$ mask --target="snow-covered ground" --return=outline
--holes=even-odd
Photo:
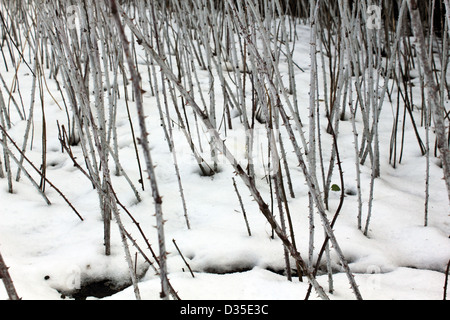
[[[182,299],[304,299],[309,284],[294,278],[290,283],[283,274],[285,264],[282,244],[278,238],[272,238],[270,227],[245,187],[224,159],[220,161],[220,172],[212,177],[201,176],[182,132],[174,127],[175,143],[191,229],[186,227],[172,156],[165,141],[155,98],[147,91],[144,97],[152,155],[163,201],[166,243],[169,254],[167,260],[170,283]],[[432,158],[430,173],[430,200],[428,226],[424,228],[425,157],[421,156],[413,131],[407,118],[403,161],[394,169],[389,163],[389,144],[392,128],[394,106],[386,103],[381,114],[380,127],[381,176],[375,183],[373,207],[368,237],[357,229],[357,195],[347,195],[341,212],[334,229],[339,244],[349,264],[364,299],[442,299],[445,276],[444,272],[450,257],[450,224],[447,191],[442,179],[443,175],[436,159]],[[103,227],[96,190],[61,149],[58,139],[57,121],[65,123],[66,115],[45,91],[44,101],[48,141],[47,150],[47,177],[70,201],[85,220],[80,220],[56,191],[47,184],[46,193],[52,204],[48,206],[25,177],[14,183],[14,194],[7,193],[7,179],[0,180],[0,248],[20,297],[24,299],[70,299],[63,294],[90,280],[109,279],[121,283],[129,277],[118,228],[113,224],[111,256],[104,256]],[[290,145],[286,142],[296,198],[289,200],[298,250],[306,260],[309,246],[309,231],[307,187]],[[158,252],[153,202],[149,185],[141,193],[143,201],[138,203],[124,177],[113,176],[113,184],[120,200],[140,224],[154,250]],[[139,175],[124,101],[120,100],[117,125],[121,162],[125,170],[138,188]],[[356,190],[352,122],[343,120],[340,124],[339,142],[346,190]],[[309,105],[309,30],[299,26],[299,33],[305,40],[298,43],[295,53],[296,62],[306,71],[296,70],[299,106]],[[143,299],[159,299],[160,279],[140,255],[133,255],[141,278],[139,288]],[[329,295],[331,299],[355,299],[335,252],[331,250],[334,273],[334,293]],[[226,143],[237,158],[243,157],[245,151],[243,127],[235,116],[232,130],[228,130]],[[26,155],[36,164],[40,164],[42,124],[41,114],[37,106],[33,124],[34,136],[33,147]],[[29,106],[32,76],[23,64],[18,74],[24,106]],[[361,169],[362,187],[364,202],[363,214],[367,213],[371,169],[368,161]],[[27,122],[15,120],[9,133],[20,145]],[[142,238],[125,212],[121,209],[122,219],[128,231],[145,248]],[[248,235],[240,205],[232,183],[234,176],[245,207],[252,236]],[[262,171],[257,171],[257,185],[266,200],[270,204],[269,188]],[[104,299],[135,299],[133,288],[128,287]],[[315,233],[316,254],[322,244],[324,233],[317,215]],[[330,220],[339,202],[339,193],[330,192]],[[328,159],[331,148],[330,137],[324,136],[324,158]],[[12,83],[14,71],[7,72],[2,64],[2,74],[8,84]],[[47,80],[54,97],[62,104],[54,82]],[[327,274],[318,275],[318,282],[328,289]],[[207,72],[198,71],[205,84],[204,93],[208,93]],[[174,240],[194,273],[193,277],[175,246]],[[82,162],[80,147],[73,147],[74,155]],[[258,159],[267,156],[263,148],[256,151]],[[6,292],[0,284],[0,299],[7,298]],[[130,103],[133,118],[137,126],[134,104]],[[204,155],[207,159],[208,148],[205,143]],[[311,299],[318,299],[313,290]],[[340,183],[336,172],[335,183]],[[327,126],[324,117],[321,126]],[[302,107],[305,117],[308,111]],[[423,128],[418,129],[424,137]]]

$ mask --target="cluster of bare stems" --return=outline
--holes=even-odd
[[[320,298],[329,299],[328,295],[316,279],[318,268],[323,264],[329,275],[328,292],[334,292],[330,251],[335,251],[357,299],[362,299],[361,294],[334,233],[333,228],[345,198],[345,186],[338,145],[340,122],[350,120],[354,134],[354,167],[356,175],[358,207],[357,226],[367,237],[372,210],[374,180],[381,176],[378,128],[380,115],[388,98],[395,111],[389,158],[394,169],[402,161],[406,122],[410,120],[415,131],[419,150],[427,160],[425,171],[425,225],[427,224],[430,156],[440,157],[450,200],[449,114],[443,105],[450,95],[447,79],[450,10],[448,0],[359,1],[301,0],[297,1],[267,0],[224,1],[202,0],[118,1],[114,0],[56,1],[21,1],[1,0],[1,52],[5,70],[15,70],[14,80],[1,77],[0,104],[0,132],[3,156],[0,161],[0,178],[6,178],[9,192],[13,192],[14,182],[25,175],[50,206],[45,190],[48,184],[58,192],[79,217],[83,219],[70,202],[46,176],[47,134],[57,134],[46,130],[44,95],[48,93],[67,115],[66,121],[58,124],[58,137],[63,151],[97,190],[104,227],[105,254],[110,255],[111,220],[119,227],[136,297],[141,298],[129,246],[130,242],[161,277],[161,298],[178,298],[167,277],[163,208],[150,149],[143,87],[149,87],[151,96],[156,98],[160,119],[177,177],[187,227],[191,229],[178,161],[174,135],[181,133],[203,176],[214,176],[221,168],[219,157],[225,158],[254,199],[276,235],[283,242],[287,276],[291,281],[294,269],[301,281],[305,277]],[[159,254],[154,252],[139,224],[114,190],[112,175],[124,177],[139,203],[148,177],[155,206],[157,232]],[[293,187],[293,179],[303,179],[308,188],[309,206],[309,249],[306,260],[297,249],[292,218],[300,209],[289,207],[289,199],[297,196]],[[124,100],[129,117],[129,132],[134,143],[139,179],[129,176],[122,166],[118,147],[117,116]],[[26,154],[32,144],[33,121],[38,113],[42,118],[42,162],[34,165]],[[256,182],[261,181],[254,157],[257,150],[254,133],[257,128],[265,129],[265,157],[262,164],[270,195]],[[245,130],[246,163],[241,162],[226,143],[227,134],[237,126]],[[310,71],[309,98],[299,97],[295,76]],[[148,248],[142,249],[121,221],[128,216],[134,223]],[[28,68],[33,77],[31,92],[21,92],[19,68]],[[294,56],[296,46],[299,41],[310,43],[310,61],[297,61]],[[336,173],[339,180],[340,203],[336,208],[329,205],[329,196]],[[26,121],[22,142],[15,141],[8,133],[16,121]],[[324,229],[325,239],[316,253],[314,237],[317,216]],[[373,171],[368,189],[361,185],[361,166],[368,166]],[[414,101],[412,82],[417,73],[420,77],[421,101]],[[310,25],[310,39],[300,39],[297,32],[299,24]],[[249,236],[251,232],[236,180],[232,178],[233,183],[243,212]],[[296,165],[302,169],[293,171],[287,157],[294,153]],[[31,105],[24,106],[21,96],[31,94]],[[49,81],[56,83],[58,92],[49,91]],[[382,14],[370,11],[374,4]],[[138,118],[131,117],[133,104]],[[143,58],[147,62],[143,65],[137,62]],[[13,288],[11,280],[6,288]],[[323,150],[329,144],[332,150]],[[363,209],[364,198],[368,205]]]

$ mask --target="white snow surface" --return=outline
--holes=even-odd
[[[144,82],[144,100],[149,130],[149,139],[159,187],[162,195],[166,246],[169,253],[167,261],[170,282],[182,299],[304,299],[308,286],[307,281],[301,282],[295,277],[291,282],[282,274],[285,266],[283,247],[280,240],[272,235],[270,228],[247,189],[225,159],[220,159],[220,172],[212,177],[200,177],[198,168],[181,131],[174,126],[175,143],[191,229],[187,229],[172,159],[161,126],[155,97],[151,97],[148,85]],[[357,196],[347,195],[334,229],[337,240],[349,264],[364,299],[442,300],[446,266],[450,257],[450,225],[448,199],[442,171],[436,158],[431,157],[430,186],[430,200],[428,226],[424,226],[425,157],[421,156],[409,121],[407,121],[403,161],[394,168],[389,164],[389,141],[392,128],[394,106],[387,101],[381,114],[380,131],[381,176],[375,183],[373,207],[368,237],[357,229]],[[45,192],[53,204],[47,205],[23,174],[20,182],[13,182],[14,194],[7,193],[7,179],[0,180],[0,249],[20,297],[25,300],[35,299],[46,300],[71,299],[61,294],[90,279],[111,279],[120,282],[128,279],[129,273],[117,225],[112,224],[112,253],[108,257],[103,254],[103,226],[96,192],[87,178],[75,168],[67,154],[62,153],[58,139],[56,121],[67,123],[66,113],[46,93],[44,103],[48,136],[47,155],[47,178],[61,190],[83,217],[82,222],[48,183]],[[143,202],[137,202],[126,180],[120,176],[112,176],[117,195],[141,226],[154,251],[158,254],[158,241],[155,226],[154,205],[147,179],[144,192],[140,189],[139,176],[124,100],[119,102],[117,130],[122,165],[140,192]],[[298,250],[307,262],[309,234],[307,187],[287,137],[286,142],[296,198],[288,198]],[[306,120],[309,83],[309,30],[305,27],[299,27],[300,40],[295,51],[296,62],[306,71],[296,70],[299,104]],[[340,121],[339,142],[346,189],[356,190],[353,137],[351,121]],[[143,275],[138,283],[142,299],[160,299],[160,278],[129,243],[136,265]],[[330,299],[343,300],[355,298],[335,252],[331,247],[334,287]],[[239,160],[244,153],[243,128],[237,116],[233,121],[233,130],[227,130],[226,143]],[[33,149],[28,148],[26,154],[36,164],[40,164],[42,124],[41,114],[37,106],[35,116]],[[29,106],[32,77],[26,67],[20,66],[19,80],[25,106]],[[366,217],[371,168],[368,160],[361,168],[364,222]],[[149,257],[152,257],[136,228],[122,209],[122,221]],[[21,145],[26,122],[16,119],[8,133]],[[315,218],[315,255],[323,244],[324,232],[318,214]],[[239,202],[232,184],[233,176],[243,200],[252,235],[248,235]],[[266,202],[270,204],[269,188],[260,169],[257,173],[257,184]],[[129,287],[104,299],[135,299],[133,288]],[[330,192],[329,219],[333,217],[339,201],[339,192]],[[324,158],[328,159],[332,139],[324,134]],[[173,238],[194,273],[193,278],[174,245]],[[328,289],[327,274],[320,274],[317,279],[324,289]],[[130,108],[137,134],[139,132],[134,104],[130,101]],[[54,81],[48,80],[48,85],[62,106]],[[205,84],[204,93],[208,93],[207,73],[198,71]],[[1,68],[5,79],[12,81],[14,73]],[[81,164],[83,159],[80,147],[76,146],[73,150]],[[0,283],[0,299],[7,299],[6,291]],[[262,147],[258,152],[259,158],[267,155]],[[204,140],[204,156],[208,156],[208,146]],[[337,170],[332,181],[339,184]],[[319,299],[313,290],[310,299]],[[326,126],[326,119],[322,117],[322,127]],[[261,134],[264,142],[264,129],[261,125]],[[217,106],[221,105],[218,93]],[[424,128],[418,130],[424,136]]]

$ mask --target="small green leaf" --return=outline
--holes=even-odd
[[[337,184],[334,184],[331,186],[331,190],[337,192],[341,190],[339,186]]]

